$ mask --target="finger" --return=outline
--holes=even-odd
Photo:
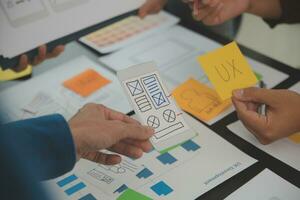
[[[39,47],[38,50],[38,55],[34,58],[33,63],[33,65],[37,65],[44,61],[46,59],[47,49],[46,45],[43,45]]]
[[[154,131],[152,128],[135,124],[130,124],[122,122],[118,120],[111,120],[106,123],[108,131],[110,131],[110,133],[115,135],[115,138],[119,141],[124,139],[128,139],[145,140],[149,139],[154,133]]]
[[[126,143],[129,144],[130,144],[142,149],[144,152],[148,152],[152,150],[153,148],[153,147],[150,141],[148,140],[141,141],[139,140],[126,139],[122,141]]]
[[[143,151],[142,149],[132,145],[122,142],[121,142],[114,145],[110,148],[108,149],[111,151],[124,155],[128,157],[135,158],[135,159],[139,158],[143,155]]]
[[[266,89],[262,88],[250,87],[251,88],[239,89],[241,90],[236,90],[233,92],[233,96],[237,99],[241,101],[252,101],[261,104],[267,104],[268,106],[272,106],[277,105],[278,97],[277,99],[277,94],[275,90]]]
[[[211,25],[209,26],[220,24],[221,22],[220,13],[223,8],[223,3],[218,3],[216,7],[212,8],[212,12],[210,14],[203,18],[203,20],[202,20],[205,25]]]
[[[82,157],[80,157],[91,161],[94,162],[101,164],[108,165],[113,165],[117,164],[121,162],[121,157],[119,155],[113,154],[107,154],[100,152],[90,152],[83,154]]]
[[[260,105],[256,103],[252,102],[246,102],[247,109],[255,112],[258,112],[258,109]]]
[[[53,50],[53,51],[47,54],[46,57],[47,59],[54,58],[58,56],[63,52],[65,48],[64,45],[58,45],[60,46],[56,46]]]
[[[159,12],[162,8],[162,5],[161,5],[157,3],[153,3],[152,1],[148,1],[140,8],[138,13],[139,17],[143,18],[150,14],[154,14]]]
[[[224,4],[223,3],[219,3],[215,6],[217,7],[212,7],[212,12],[210,14],[203,18],[203,20],[202,20],[204,24],[209,25],[217,25],[222,23],[220,16],[220,13],[223,8]]]
[[[23,54],[25,55],[21,55],[19,61],[19,63],[17,67],[13,69],[14,71],[18,72],[22,71],[27,68],[28,64],[28,59],[27,55]]]
[[[267,140],[264,136],[264,133],[266,129],[267,120],[266,116],[261,116],[256,112],[251,111],[247,110],[247,107],[245,103],[244,102],[233,99],[233,103],[235,107],[239,118],[243,123],[259,140],[263,142],[267,142]]]
[[[122,121],[126,123],[130,123],[140,125],[140,123],[136,120],[122,113],[109,108],[105,107],[105,115],[108,120],[118,120]]]
[[[214,8],[213,8],[206,6],[204,7],[200,9],[199,8],[198,15],[194,15],[195,20],[200,21],[204,19],[205,17],[209,16],[212,11],[213,13]]]

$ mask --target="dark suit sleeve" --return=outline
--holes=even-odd
[[[41,180],[53,178],[61,175],[69,171],[74,167],[76,160],[76,155],[72,136],[68,125],[64,118],[60,115],[51,115],[47,116],[14,122],[2,126],[3,130],[2,134],[6,134],[13,143],[14,149],[18,149],[19,153],[26,162],[27,167],[34,169],[36,174]]]
[[[276,20],[263,19],[272,27],[274,27],[278,24],[284,23],[291,24],[296,23],[300,23],[300,1],[298,0],[280,0],[281,8],[282,10],[282,14],[280,18]]]

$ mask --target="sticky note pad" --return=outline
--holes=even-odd
[[[236,89],[244,88],[252,86],[257,83],[257,79],[255,75],[250,66],[245,58],[242,54],[236,42],[233,42],[221,48],[198,57],[198,61],[201,65],[206,74],[222,100],[226,100],[232,96],[232,91]]]
[[[203,121],[208,121],[212,119],[218,115],[231,105],[231,100],[229,99],[222,101],[216,92],[212,89],[204,84],[200,83],[200,82],[193,79],[189,79],[174,90],[172,94],[175,99],[177,103],[182,109]]]
[[[28,66],[27,67],[27,68],[20,72],[16,72],[10,69],[2,70],[1,66],[0,68],[0,81],[6,81],[13,80],[27,76],[31,74],[32,72],[32,66],[30,65]]]
[[[300,132],[298,133],[296,133],[288,137],[291,141],[297,144],[300,144]]]
[[[73,91],[83,97],[86,97],[90,95],[102,87],[111,82],[107,79],[99,74],[99,73],[92,69],[87,69],[87,70],[64,82],[63,85],[67,88]]]

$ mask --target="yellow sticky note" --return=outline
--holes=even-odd
[[[289,135],[289,139],[293,142],[297,144],[300,144],[300,132],[298,133],[296,133],[290,136]]]
[[[111,81],[107,79],[99,74],[99,73],[92,69],[88,69],[83,72],[68,80],[66,80],[63,84],[65,87],[84,97],[86,97],[90,95],[102,87],[103,87],[109,83]]]
[[[231,100],[229,99],[222,101],[214,90],[203,84],[193,79],[189,79],[174,90],[172,94],[176,101],[179,106],[185,111],[191,114],[199,119],[203,121],[208,121],[212,119],[218,115],[231,105]]]
[[[27,68],[20,72],[16,72],[10,69],[2,70],[1,66],[0,69],[0,81],[6,81],[13,80],[24,77],[25,76],[30,75],[32,72],[32,66],[29,65]]]
[[[206,54],[198,57],[198,61],[201,65],[206,74],[222,100],[226,100],[232,96],[232,91],[236,89],[244,88],[252,86],[257,83],[257,79],[255,75],[250,66],[245,58],[242,54],[236,42],[233,42],[225,46],[216,50]]]

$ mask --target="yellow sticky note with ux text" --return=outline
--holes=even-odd
[[[226,100],[232,96],[232,90],[253,86],[257,83],[257,79],[255,75],[250,66],[245,58],[242,54],[236,42],[232,42],[225,46],[214,51],[208,53],[204,55],[198,57],[198,60],[213,86],[222,100]]]

